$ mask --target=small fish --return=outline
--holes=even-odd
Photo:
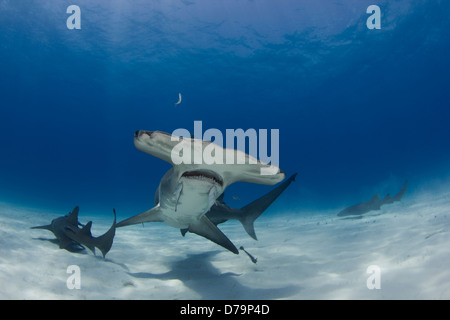
[[[242,250],[248,255],[252,262],[256,264],[257,262],[257,258],[253,257],[250,253],[245,250],[243,246],[242,247],[241,245],[240,250]]]
[[[235,200],[239,200],[241,199],[237,196],[236,196],[231,197]]]
[[[182,100],[182,96],[180,92],[179,94],[179,98],[178,102],[175,103],[175,106],[180,104]]]

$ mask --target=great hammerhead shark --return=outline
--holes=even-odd
[[[370,211],[375,210],[380,210],[381,205],[390,204],[401,200],[403,196],[406,191],[408,184],[406,181],[401,190],[395,196],[391,198],[389,193],[382,199],[379,198],[378,193],[373,196],[370,200],[351,206],[339,212],[337,215],[341,217],[346,216],[357,215],[361,215]]]
[[[145,222],[161,222],[178,229],[184,229],[208,239],[236,254],[240,254],[238,250],[228,238],[206,215],[218,198],[230,184],[239,181],[269,185],[273,185],[285,179],[285,173],[275,166],[264,163],[241,151],[233,149],[225,149],[212,142],[189,138],[183,138],[159,131],[148,131],[140,130],[135,133],[134,142],[136,148],[171,164],[172,166],[162,178],[157,191],[159,201],[156,206],[149,210],[118,223],[117,228]],[[205,153],[211,155],[214,151],[214,162],[204,159]],[[179,162],[177,157],[172,157],[181,151],[183,151],[183,161]]]
[[[84,226],[78,222],[78,216],[79,208],[77,205],[71,213],[53,220],[50,225],[46,225],[33,227],[30,229],[43,229],[51,231],[59,241],[59,248],[68,250],[75,245],[86,246],[95,254],[95,246],[101,251],[104,258],[111,248],[115,234],[116,222],[116,214],[113,208],[114,218],[113,224],[107,232],[101,236],[97,237],[92,236],[91,231],[92,221],[90,221]],[[81,230],[78,226],[82,226]]]

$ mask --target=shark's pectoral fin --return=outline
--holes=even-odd
[[[239,252],[232,242],[228,239],[226,235],[215,226],[206,216],[202,216],[200,219],[190,224],[188,230],[193,233],[197,234],[206,238],[236,254],[239,254]]]
[[[164,221],[162,217],[160,206],[159,205],[149,210],[135,216],[131,217],[116,224],[116,228],[122,227],[130,225],[138,224],[146,222],[162,222]]]

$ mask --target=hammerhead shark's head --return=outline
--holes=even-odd
[[[120,227],[147,222],[161,222],[178,229],[186,229],[190,232],[200,235],[220,245],[236,254],[240,253],[232,242],[225,236],[209,218],[205,215],[216,202],[216,200],[230,184],[239,181],[270,185],[280,182],[285,178],[285,173],[275,166],[263,163],[242,151],[231,149],[224,149],[212,142],[188,138],[177,137],[161,131],[146,131],[140,130],[135,133],[134,142],[137,149],[159,158],[171,164],[172,168],[168,170],[161,180],[157,192],[158,202],[154,208],[132,217],[118,223],[116,227]],[[223,161],[211,163],[200,161],[208,150],[214,150],[216,156],[223,155]],[[182,146],[184,162],[179,163],[173,159],[173,151]],[[269,170],[272,174],[260,174],[264,169]],[[245,160],[240,162],[235,159]],[[235,160],[230,162],[230,158]]]
[[[342,217],[346,216],[361,215],[373,210],[380,210],[381,206],[386,204],[390,204],[397,201],[401,200],[407,188],[408,182],[406,182],[402,188],[395,196],[391,198],[389,193],[382,199],[379,198],[378,193],[373,196],[370,200],[351,206],[345,209],[338,213],[338,216]]]
[[[116,222],[116,214],[113,208],[114,218],[113,224],[107,232],[101,236],[97,237],[92,236],[91,231],[92,221],[90,221],[84,226],[78,222],[79,207],[77,205],[72,212],[64,216],[55,219],[48,225],[32,227],[31,229],[43,229],[51,231],[59,241],[59,247],[62,249],[69,249],[75,244],[88,247],[95,255],[95,246],[101,251],[104,258],[111,248],[115,234]],[[80,230],[79,226],[83,226]]]

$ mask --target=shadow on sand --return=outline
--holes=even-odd
[[[278,288],[265,289],[248,287],[241,284],[238,280],[239,274],[231,273],[221,273],[218,269],[213,266],[209,259],[221,251],[210,252],[190,255],[185,259],[173,262],[169,267],[172,270],[165,273],[157,274],[141,272],[139,273],[127,273],[131,276],[138,278],[143,278],[163,280],[170,280],[177,279],[183,282],[183,284],[200,295],[200,299],[276,299],[290,296],[298,292],[301,288],[294,286],[289,286]]]

